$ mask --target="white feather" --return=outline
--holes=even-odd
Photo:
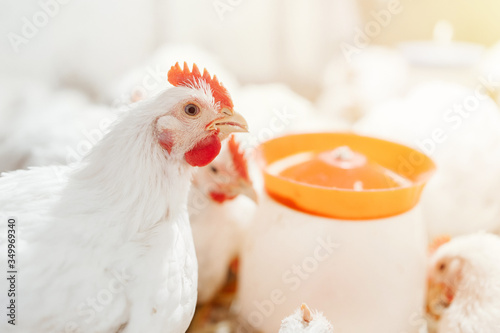
[[[449,243],[442,245],[430,259],[431,274],[438,274],[434,269],[437,263],[446,260],[458,259],[461,263],[459,282],[456,288],[456,292],[451,304],[444,312],[437,325],[439,333],[467,333],[471,332],[494,333],[500,331],[500,265],[498,261],[500,254],[500,237],[491,234],[480,233],[453,238]]]
[[[23,296],[18,298],[18,314],[29,314],[18,321],[15,332],[62,332],[75,325],[82,331],[110,333],[123,329],[125,333],[146,332],[185,332],[195,309],[197,288],[197,264],[187,209],[187,198],[190,185],[191,170],[180,153],[166,154],[158,143],[154,129],[156,119],[163,115],[182,98],[191,97],[203,98],[204,93],[185,88],[175,88],[167,91],[151,102],[145,101],[126,114],[80,163],[73,166],[37,168],[4,174],[0,179],[0,218],[4,221],[9,215],[18,218],[19,250],[19,274],[18,289]],[[198,134],[185,130],[187,148]],[[0,229],[3,238],[6,233],[6,224],[2,223]],[[0,246],[5,251],[5,237]]]
[[[198,294],[198,303],[205,303],[213,299],[216,294],[223,286],[227,279],[229,268],[232,261],[239,256],[244,236],[256,209],[255,203],[248,198],[240,195],[233,199],[228,199],[221,203],[211,198],[209,192],[215,188],[229,184],[239,184],[241,177],[237,172],[230,152],[227,145],[224,145],[220,154],[209,166],[196,170],[188,202],[188,207],[195,246],[199,267]],[[211,165],[218,169],[216,176],[210,169]],[[238,192],[225,194],[237,196]]]

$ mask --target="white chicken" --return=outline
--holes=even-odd
[[[429,286],[427,301],[427,311],[436,321],[437,333],[495,333],[500,331],[500,264],[498,260],[500,256],[500,238],[496,235],[484,233],[479,233],[458,237],[439,247],[430,259],[428,276]]]
[[[17,111],[19,105],[22,105],[26,103],[36,103],[43,99],[52,88],[54,83],[49,80],[45,81],[41,81],[31,78],[23,77],[19,75],[8,76],[4,72],[0,78],[0,88],[2,91],[2,95],[0,95],[0,124],[10,121]]]
[[[437,171],[427,186],[420,203],[431,238],[446,234],[452,236],[483,230],[494,231],[500,227],[500,202],[497,197],[500,181],[500,112],[495,104],[486,94],[486,90],[480,87],[474,91],[453,83],[433,82],[416,87],[405,99],[390,102],[375,109],[353,126],[355,131],[361,134],[376,136],[408,145],[422,151],[432,157],[437,165]],[[412,164],[420,161],[401,160],[401,167],[412,168]]]
[[[216,159],[206,167],[200,168],[194,173],[194,185],[191,191],[188,206],[200,270],[199,275],[199,288],[198,303],[208,302],[224,283],[231,260],[237,256],[240,243],[244,229],[251,217],[255,206],[243,198],[235,198],[241,193],[256,201],[256,195],[248,174],[247,163],[233,136]],[[104,106],[92,104],[84,94],[68,89],[57,91],[48,89],[39,91],[36,99],[26,99],[28,104],[23,107],[17,106],[17,112],[12,115],[12,120],[2,126],[7,139],[0,145],[0,171],[8,171],[35,166],[66,164],[80,160],[109,130],[109,126],[116,117],[117,113]],[[37,131],[38,126],[44,127],[45,131]],[[214,192],[208,189],[213,186],[218,187]]]
[[[22,296],[17,299],[18,312],[30,315],[20,316],[15,326],[8,325],[9,331],[18,332],[149,332],[185,332],[195,309],[197,285],[197,264],[187,209],[188,194],[193,166],[205,166],[220,152],[221,142],[230,132],[246,131],[247,126],[243,117],[233,111],[233,104],[227,90],[205,71],[202,75],[195,65],[190,73],[186,63],[183,70],[176,64],[167,77],[174,87],[138,104],[118,121],[111,130],[78,165],[55,168],[41,167],[4,174],[0,179],[0,219],[5,222],[10,215],[17,218],[19,271],[22,276],[17,282],[17,289]],[[5,252],[6,223],[1,223],[1,249]]]
[[[379,104],[399,96],[405,90],[408,79],[409,66],[406,61],[397,51],[377,46],[368,48],[353,56],[349,62],[345,57],[338,56],[331,61],[326,68],[323,80],[323,89],[317,103],[319,109],[322,113],[329,114],[346,121],[352,124],[366,114],[370,109]]]
[[[500,104],[500,42],[498,42],[486,51],[484,54],[478,67],[478,73],[484,82],[486,82],[486,87],[491,97],[495,100],[497,104]]]
[[[333,333],[334,331],[333,327],[329,321],[320,313],[316,311],[311,311],[306,304],[302,304],[300,308],[295,311],[295,313],[286,318],[282,321],[279,333]]]
[[[231,262],[238,256],[244,233],[255,211],[255,206],[248,198],[256,202],[257,196],[249,176],[247,162],[233,135],[217,158],[207,166],[199,169],[194,173],[193,184],[189,197],[188,207],[199,268],[198,281],[198,303],[202,304],[210,301],[225,283]],[[236,197],[241,194],[249,198]]]
[[[55,90],[49,87],[35,85],[34,87],[26,86],[25,92],[17,97],[17,102],[7,106],[8,119],[0,124],[0,131],[3,137],[0,144],[0,172],[10,171],[35,166],[42,166],[58,164],[66,164],[79,161],[109,130],[111,125],[117,116],[117,112],[104,105],[95,104],[85,95],[78,91],[70,89]]]

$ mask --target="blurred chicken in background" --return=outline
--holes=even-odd
[[[332,59],[324,71],[322,92],[317,102],[319,110],[323,113],[337,116],[351,124],[363,117],[368,111],[377,105],[400,96],[407,89],[408,73],[408,64],[399,52],[388,48],[372,46],[362,50],[357,54],[353,55],[350,61],[341,55]]]
[[[217,73],[217,78],[222,82],[224,82],[224,86],[231,91],[235,91],[239,86],[238,82],[235,76],[226,69],[215,55],[191,44],[182,44],[168,43],[163,45],[153,53],[144,63],[129,70],[126,74],[122,74],[112,82],[110,86],[102,92],[101,99],[116,106],[123,106],[127,107],[129,103],[138,101],[153,95],[168,85],[168,83],[165,79],[168,71],[172,63],[182,60],[191,63],[199,63]]]
[[[453,83],[435,82],[419,86],[410,92],[406,98],[389,102],[373,109],[353,127],[356,132],[399,142],[418,149],[431,156],[437,164],[437,172],[427,186],[422,198],[421,204],[424,216],[431,238],[446,234],[453,236],[482,230],[497,231],[500,227],[500,200],[498,200],[498,190],[500,186],[500,112],[497,106],[487,95],[484,86],[475,91]],[[402,161],[402,167],[411,168],[411,164],[419,161]]]
[[[349,127],[348,123],[341,118],[331,114],[318,112],[313,103],[283,84],[273,83],[274,84],[250,85],[246,85],[235,91],[234,95],[234,99],[238,104],[238,109],[248,115],[246,118],[249,124],[250,134],[242,138],[242,144],[246,149],[251,148],[255,148],[260,143],[278,136],[294,132],[327,131],[344,130]]]
[[[12,100],[9,105],[2,105],[5,120],[0,123],[0,132],[3,138],[0,142],[0,172],[10,171],[35,166],[61,165],[79,161],[109,130],[118,114],[105,105],[95,104],[82,92],[74,89],[50,87],[41,83],[28,82],[23,84],[23,88],[15,94],[10,95]]]
[[[200,168],[194,173],[193,186],[190,192],[188,207],[199,268],[198,304],[210,302],[225,283],[231,262],[238,257],[246,229],[253,216],[257,199],[257,194],[253,187],[248,171],[247,161],[234,136],[232,136],[217,158],[206,167]],[[237,197],[241,194],[248,198]],[[254,203],[247,200],[252,199]]]
[[[429,262],[428,275],[429,286],[427,298],[427,312],[435,320],[436,333],[467,333],[471,332],[492,333],[498,332],[500,328],[500,266],[498,260],[500,253],[500,238],[495,235],[483,233],[458,237],[439,247],[431,257]]]
[[[487,51],[484,55],[482,60],[478,67],[477,71],[479,76],[485,79],[490,82],[490,86],[486,88],[488,88],[488,92],[493,99],[500,105],[500,42],[498,42],[489,49]]]

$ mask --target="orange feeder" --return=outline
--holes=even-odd
[[[287,206],[310,214],[340,219],[357,220],[365,220],[392,216],[406,212],[417,204],[424,186],[435,170],[435,165],[429,157],[406,146],[383,140],[347,133],[310,133],[285,136],[267,141],[260,146],[259,153],[261,158],[266,191],[274,199]]]
[[[408,319],[423,308],[426,283],[427,236],[418,203],[423,189],[435,169],[434,163],[425,155],[406,146],[378,139],[347,133],[314,133],[282,136],[263,143],[258,149],[266,192],[261,197],[242,249],[239,286],[240,316],[257,330],[267,333],[278,332],[281,321],[300,303],[314,304],[341,332],[359,333],[418,332],[419,328]]]

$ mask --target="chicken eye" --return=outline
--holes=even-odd
[[[445,270],[446,266],[446,265],[445,263],[441,263],[438,267],[439,271],[441,271],[441,272]]]
[[[187,115],[191,116],[195,116],[199,114],[200,113],[200,109],[197,105],[193,104],[189,104],[187,105],[186,105],[184,110]]]
[[[215,175],[218,171],[218,169],[214,166],[213,167],[211,164],[210,169]]]

